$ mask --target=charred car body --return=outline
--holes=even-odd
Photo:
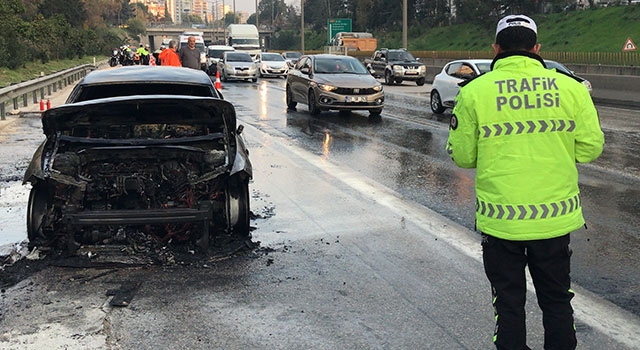
[[[32,185],[27,211],[27,232],[31,245],[65,248],[72,252],[84,244],[115,244],[127,242],[129,235],[144,235],[161,242],[174,241],[190,242],[206,250],[214,240],[223,237],[241,240],[250,239],[248,184],[252,176],[252,169],[233,105],[227,101],[212,96],[137,95],[96,99],[67,104],[45,111],[42,117],[43,129],[46,139],[36,151],[23,180]]]

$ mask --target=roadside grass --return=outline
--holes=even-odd
[[[627,38],[631,38],[636,44],[640,44],[640,5],[622,5],[550,14],[534,14],[530,16],[537,22],[539,34],[539,41],[542,45],[542,51],[565,52],[620,52]],[[409,29],[407,49],[418,51],[480,51],[491,50],[490,44],[494,42],[495,30],[495,23],[471,23],[433,28],[428,28],[415,26]],[[402,32],[397,32],[378,34],[378,47],[402,47]]]
[[[12,70],[6,67],[0,67],[0,87],[5,87],[14,84],[34,79],[41,76],[50,74],[70,68],[85,64],[94,64],[94,58],[96,63],[109,58],[106,56],[88,56],[81,59],[74,59],[51,61],[44,64],[37,62],[31,62],[26,64],[20,68]]]

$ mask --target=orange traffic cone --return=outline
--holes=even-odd
[[[219,71],[216,70],[216,75],[215,88],[219,90],[223,87],[221,87],[220,75]]]
[[[44,101],[45,100],[40,100],[40,110],[41,112],[44,111],[45,106]]]

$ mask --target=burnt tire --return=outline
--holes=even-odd
[[[287,108],[291,110],[295,110],[296,106],[297,106],[297,102],[293,101],[293,98],[290,86],[287,86],[286,89],[286,100]]]
[[[46,187],[39,185],[34,185],[30,192],[27,207],[27,235],[31,245],[48,240],[42,228],[44,219],[50,206],[49,195]]]
[[[227,192],[227,212],[230,229],[233,237],[240,240],[251,239],[250,228],[250,200],[249,195],[248,180],[239,180],[229,185]]]
[[[442,103],[441,98],[437,90],[432,90],[430,96],[430,106],[434,114],[439,114],[443,113],[446,109],[446,107],[444,107]]]
[[[316,115],[320,114],[321,111],[319,107],[317,106],[315,94],[313,90],[309,90],[308,97],[308,107],[309,111],[312,115]]]

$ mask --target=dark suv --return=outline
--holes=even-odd
[[[422,63],[409,52],[405,49],[390,49],[384,48],[374,52],[371,58],[365,60],[365,64],[370,73],[377,78],[384,78],[387,85],[399,84],[405,81],[415,81],[418,86],[424,85],[426,77],[426,65]]]

